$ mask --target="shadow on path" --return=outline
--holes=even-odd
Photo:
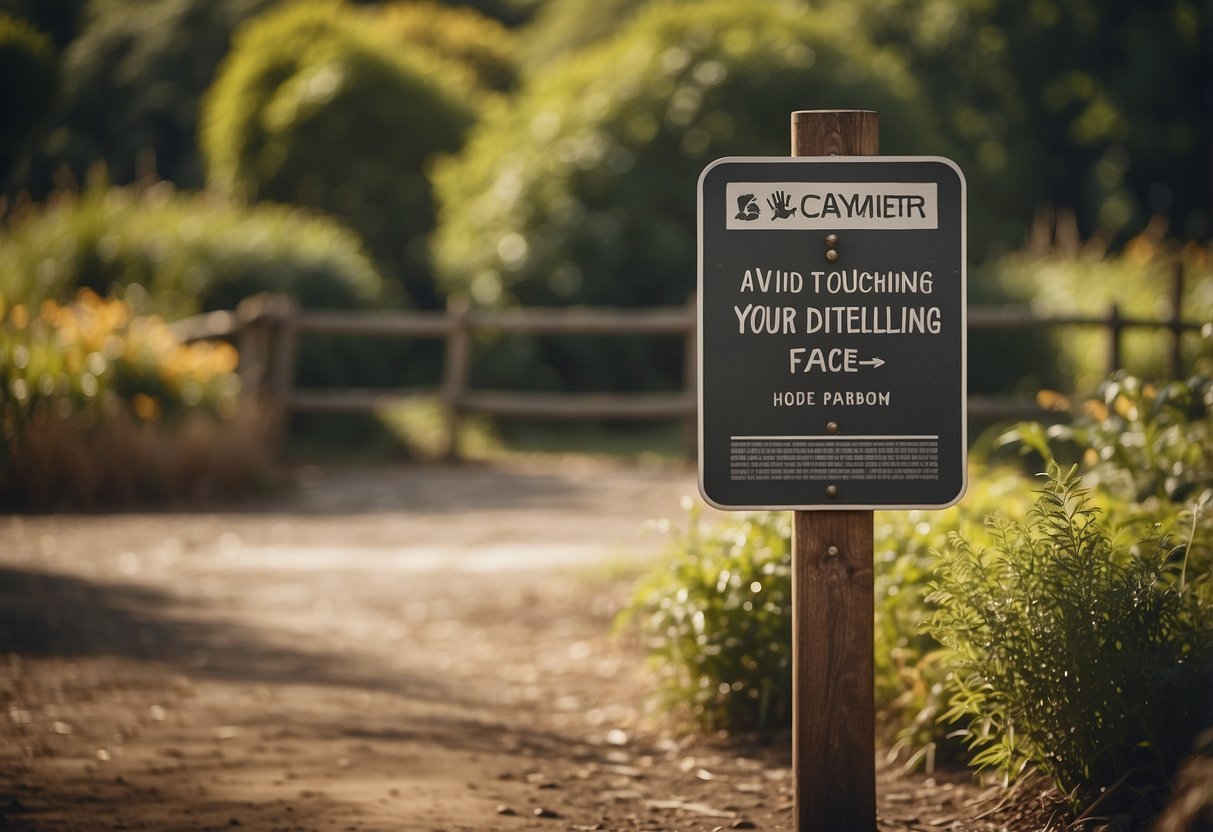
[[[272,643],[263,631],[206,618],[204,608],[154,588],[117,583],[95,582],[72,576],[0,567],[0,652],[35,658],[116,657],[167,664],[195,676],[241,682],[333,685],[387,691],[425,698],[447,697],[449,693],[433,682],[407,676],[370,657],[319,652]]]

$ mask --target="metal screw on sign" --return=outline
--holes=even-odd
[[[833,263],[837,262],[839,258],[839,252],[837,251],[838,243],[838,237],[835,233],[826,234],[825,241],[827,249],[825,253],[825,257],[828,262]]]

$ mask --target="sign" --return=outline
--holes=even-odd
[[[701,494],[711,505],[727,509],[812,509],[941,508],[959,500],[966,485],[966,182],[956,164],[940,157],[859,157],[743,157],[716,160],[702,172],[698,188],[699,457]]]

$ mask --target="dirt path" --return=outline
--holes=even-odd
[[[649,681],[637,647],[611,635],[611,621],[628,590],[620,564],[650,559],[662,538],[643,532],[646,519],[681,518],[680,499],[695,490],[692,471],[569,461],[495,468],[408,468],[301,471],[295,492],[220,512],[0,518],[0,829],[61,830],[389,830],[399,831],[791,829],[791,779],[784,744],[760,747],[671,736],[643,709]],[[881,773],[881,829],[1003,829],[975,820],[981,795],[967,780],[927,781]]]

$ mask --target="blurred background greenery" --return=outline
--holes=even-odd
[[[1213,7],[1205,0],[474,0],[455,2],[304,0],[0,0],[0,505],[27,509],[235,495],[265,479],[281,423],[242,392],[235,349],[177,342],[169,322],[273,290],[308,308],[440,310],[456,297],[484,309],[553,305],[683,306],[695,285],[695,179],[709,160],[728,155],[786,155],[793,109],[871,108],[880,112],[882,153],[951,156],[969,181],[970,302],[1023,307],[1045,314],[1106,314],[1167,319],[1178,274],[1186,320],[1213,322]],[[877,515],[877,695],[885,744],[914,764],[965,753],[937,720],[945,713],[960,721],[980,764],[1035,763],[1056,774],[1088,763],[1084,750],[1065,760],[1049,729],[994,731],[1044,715],[1080,725],[1107,700],[1105,678],[1058,695],[1054,678],[1004,679],[1010,660],[952,626],[992,606],[1013,612],[1007,643],[1029,654],[1139,668],[1159,644],[1202,669],[1213,654],[1213,547],[1207,515],[1213,499],[1213,324],[1182,342],[1180,380],[1168,358],[1169,332],[1134,331],[1124,338],[1122,373],[1108,379],[1105,335],[1080,331],[976,332],[970,340],[970,392],[1041,398],[1057,411],[1053,423],[977,432],[969,497],[947,512]],[[778,729],[788,721],[789,546],[786,516],[745,514],[708,528],[694,510],[658,571],[637,590],[630,612],[661,672],[666,707],[705,729]],[[681,339],[510,338],[476,343],[473,387],[533,390],[681,390],[687,369]],[[294,448],[358,459],[395,453],[433,457],[445,447],[444,412],[432,403],[382,417],[295,418]],[[396,386],[438,378],[440,349],[327,336],[301,342],[296,381],[307,386]],[[991,546],[1003,568],[1041,575],[1073,559],[1064,535],[1076,521],[1048,509],[1078,498],[1077,482],[1058,465],[1034,509],[1030,476],[1046,460],[1075,465],[1117,534],[1091,525],[1090,550],[1117,568],[1056,580],[1040,605],[973,578]],[[460,444],[474,456],[512,448],[680,455],[679,429],[551,429],[467,418]],[[1090,618],[1039,617],[1038,609],[1063,610],[1077,588],[1091,597],[1180,599],[1162,632],[1158,616],[1117,616],[1117,628],[1057,648],[1057,632],[1089,633]],[[1107,721],[1122,733],[1095,741],[1139,748],[1150,712],[1189,713],[1186,694],[1165,702],[1148,690]],[[1009,530],[1026,515],[1059,540],[994,533],[981,519],[996,510]],[[1114,765],[1089,782],[1057,777],[1059,788],[1116,789],[1124,774]]]
[[[43,302],[70,304],[82,288],[169,320],[234,305],[255,291],[280,290],[310,308],[441,309],[456,295],[481,308],[577,304],[626,306],[683,305],[694,287],[694,180],[708,161],[724,155],[785,155],[790,111],[807,108],[870,108],[880,112],[882,153],[947,155],[960,162],[970,185],[971,302],[1027,306],[1046,313],[1104,313],[1114,301],[1125,315],[1165,316],[1173,272],[1182,271],[1186,318],[1213,319],[1211,11],[1200,0],[1034,0],[1026,4],[984,0],[682,0],[469,0],[462,2],[300,0],[0,0],[0,60],[7,81],[0,139],[0,298],[34,318]],[[685,351],[675,338],[512,338],[477,343],[474,386],[526,390],[672,390],[683,384]],[[1031,396],[1043,387],[1090,392],[1107,373],[1100,335],[1070,332],[975,333],[970,343],[971,391]],[[435,346],[309,337],[301,346],[299,381],[310,386],[391,386],[437,380],[442,356]],[[1149,377],[1168,372],[1164,334],[1142,332],[1125,339],[1126,368]],[[296,417],[306,436],[365,438],[381,430],[377,422]],[[1188,366],[1208,348],[1195,336],[1184,343]]]

